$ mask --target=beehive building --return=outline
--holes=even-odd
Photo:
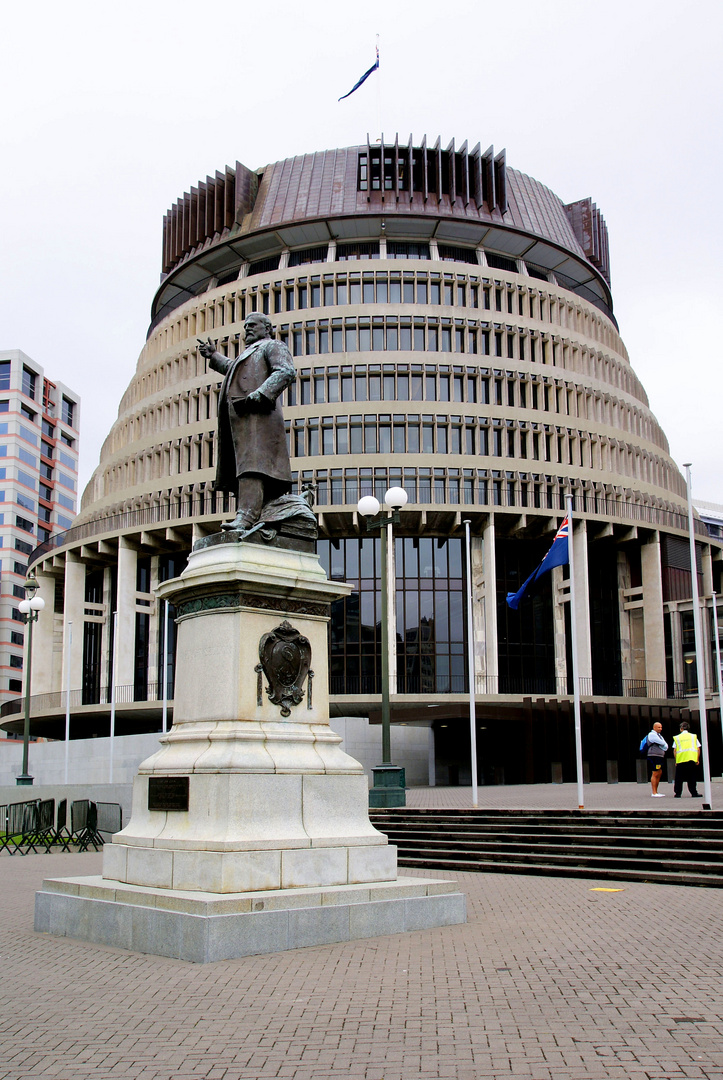
[[[569,494],[574,497],[576,570],[583,614],[577,629],[584,709],[583,747],[591,779],[634,778],[634,746],[654,718],[668,725],[688,713],[688,696],[700,677],[713,686],[711,655],[699,674],[691,660],[692,620],[685,485],[627,354],[614,316],[607,231],[602,215],[589,197],[566,205],[542,183],[507,165],[504,152],[396,139],[299,156],[253,171],[238,163],[192,186],[164,217],[161,282],[153,301],[148,336],[72,528],[40,545],[30,557],[54,616],[38,631],[39,647],[64,652],[61,664],[37,666],[35,722],[40,733],[57,730],[62,685],[56,672],[70,672],[77,734],[105,733],[114,622],[119,732],[158,729],[164,674],[172,697],[173,641],[164,673],[164,624],[154,585],[180,571],[193,542],[233,514],[233,501],[213,489],[218,378],[197,351],[197,338],[211,336],[231,356],[242,347],[242,321],[251,311],[265,312],[296,358],[297,382],[285,392],[284,408],[294,479],[314,486],[320,527],[319,553],[330,575],[354,583],[354,593],[334,609],[330,635],[331,694],[336,722],[376,748],[380,682],[379,541],[367,534],[355,511],[359,496],[402,485],[410,497],[395,534],[396,611],[391,615],[393,745],[414,782],[464,782],[470,771],[467,707],[468,679],[475,681],[480,774],[486,782],[547,781],[575,776],[571,720],[571,638],[567,568],[555,569],[516,613],[504,603],[548,550]],[[712,590],[720,591],[721,544],[699,522],[697,571],[709,618]],[[465,600],[470,589],[474,600],[474,672],[468,672]],[[472,580],[466,580],[463,521],[472,522]],[[62,629],[71,618],[77,631],[69,650]]]

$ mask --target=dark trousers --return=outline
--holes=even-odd
[[[698,793],[696,786],[698,770],[698,764],[693,761],[688,761],[676,764],[674,784],[674,795],[679,796],[682,794],[683,784],[687,783],[688,790],[692,796]]]

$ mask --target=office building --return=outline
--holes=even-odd
[[[25,597],[24,583],[27,573],[28,557],[38,545],[71,528],[77,509],[78,436],[80,397],[62,383],[48,379],[41,366],[20,350],[0,350],[0,527],[0,545],[2,549],[2,568],[0,600],[0,702],[15,701],[24,689],[23,672],[25,657],[25,621],[17,606]]]

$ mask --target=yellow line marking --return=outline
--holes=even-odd
[[[625,891],[623,888],[614,888],[595,887],[588,890],[590,891],[609,892],[611,893]]]

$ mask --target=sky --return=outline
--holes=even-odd
[[[145,340],[152,298],[159,282],[163,214],[193,183],[237,160],[254,169],[296,154],[356,144],[379,135],[463,141],[506,149],[508,165],[534,176],[567,202],[591,195],[609,228],[613,298],[621,334],[678,465],[691,461],[693,498],[723,503],[721,456],[723,233],[720,195],[723,7],[719,0],[606,0],[605,5],[586,0],[457,0],[451,7],[431,1],[369,0],[358,6],[320,0],[254,5],[244,0],[139,0],[17,4],[3,3],[3,90],[0,102],[0,347],[21,349],[82,396],[80,490],[94,469]],[[379,33],[381,68],[348,100],[337,102],[372,62]]]

